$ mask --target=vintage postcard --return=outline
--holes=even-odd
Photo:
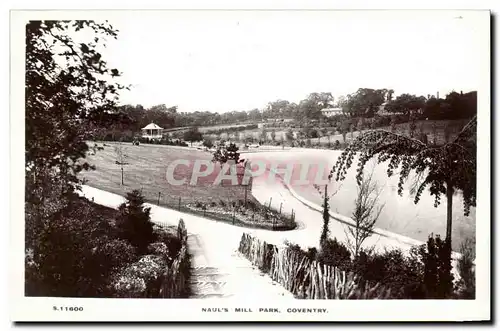
[[[17,321],[490,321],[490,258],[490,11],[464,10],[187,10],[159,10],[11,11],[11,221],[10,279],[11,319]]]

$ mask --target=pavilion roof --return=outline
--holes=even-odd
[[[155,123],[151,123],[149,124],[143,128],[141,129],[143,130],[158,129],[164,129],[162,128],[156,124]]]

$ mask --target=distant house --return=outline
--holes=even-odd
[[[151,123],[141,129],[143,138],[152,139],[160,139],[162,138],[163,128],[154,123]]]
[[[338,108],[325,108],[321,110],[322,114],[327,117],[329,117],[342,114],[342,108],[336,107]]]

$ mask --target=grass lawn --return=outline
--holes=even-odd
[[[239,199],[244,199],[245,191],[244,186],[231,186],[226,181],[222,181],[222,185],[213,185],[221,166],[216,165],[213,173],[205,177],[200,177],[195,185],[189,185],[195,160],[212,160],[212,155],[207,152],[187,149],[173,148],[166,146],[144,145],[134,146],[130,144],[122,144],[126,163],[124,167],[124,185],[121,185],[121,174],[120,165],[116,164],[117,158],[115,150],[115,144],[107,142],[102,150],[98,151],[95,155],[87,155],[87,160],[97,168],[93,171],[82,172],[81,176],[87,180],[88,185],[122,195],[135,189],[142,189],[144,195],[148,201],[157,203],[160,192],[160,205],[177,206],[180,197],[183,205],[189,203],[202,202],[207,203],[225,201],[235,201]],[[191,165],[179,165],[175,168],[174,179],[187,178],[187,183],[177,186],[168,182],[166,176],[167,167],[174,161],[181,159],[187,160]],[[247,200],[256,202],[249,192]],[[102,146],[102,142],[97,145]]]
[[[208,206],[225,204],[229,208],[232,203],[243,204],[246,195],[248,205],[260,206],[260,203],[251,195],[251,186],[248,186],[245,195],[245,187],[240,185],[231,185],[230,180],[222,180],[221,184],[216,184],[216,179],[220,171],[220,165],[215,164],[213,172],[206,176],[198,179],[195,185],[190,184],[195,160],[205,160],[211,163],[212,155],[207,152],[185,148],[180,148],[158,145],[144,145],[134,146],[130,144],[122,144],[123,152],[126,156],[124,170],[124,185],[121,185],[121,172],[120,165],[116,164],[117,156],[115,149],[118,145],[109,142],[97,144],[105,148],[86,158],[97,170],[80,173],[81,177],[86,180],[86,184],[101,189],[124,196],[128,192],[137,189],[141,190],[146,201],[175,209],[179,208],[179,198],[182,211],[189,212],[244,226],[283,229],[292,228],[296,226],[284,217],[277,220],[275,225],[272,219],[251,218],[251,221],[244,220],[227,213],[218,213],[212,210],[200,211],[193,208],[198,202]],[[186,178],[186,183],[179,185],[169,182],[166,175],[168,167],[175,161],[180,159],[187,160],[190,165],[178,165],[174,172],[174,178],[178,180]]]

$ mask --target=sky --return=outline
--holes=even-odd
[[[354,92],[359,88],[390,88],[395,90],[395,94],[408,93],[426,96],[438,92],[442,96],[451,91],[464,91],[477,90],[480,85],[480,65],[484,58],[484,38],[489,38],[480,27],[477,16],[473,12],[423,11],[393,12],[378,11],[124,11],[108,15],[108,20],[119,32],[117,40],[109,41],[103,56],[110,64],[123,72],[122,82],[132,85],[130,90],[121,93],[121,104],[141,104],[146,107],[158,104],[177,105],[180,111],[210,111],[221,112],[262,108],[270,101],[281,99],[298,102],[312,92],[330,92],[336,97]]]

